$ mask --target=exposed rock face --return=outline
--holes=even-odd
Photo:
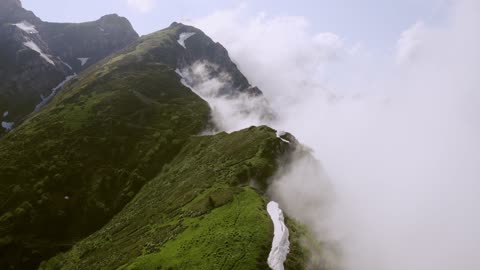
[[[184,41],[185,48],[182,48],[181,55],[178,59],[178,68],[183,68],[192,66],[196,61],[204,61],[214,65],[214,67],[210,66],[209,74],[214,77],[222,73],[228,74],[230,78],[231,84],[222,91],[226,94],[234,94],[237,92],[243,92],[258,95],[263,93],[256,87],[251,86],[248,80],[240,71],[235,63],[230,58],[227,50],[219,43],[214,41],[200,30],[194,27],[185,25],[178,23],[174,23],[170,26],[177,31],[176,32],[179,37],[183,33],[193,33],[190,37]]]
[[[76,71],[82,70],[115,51],[121,49],[138,38],[138,35],[133,29],[129,21],[125,18],[114,14],[104,16],[96,21],[78,24],[60,23],[43,23],[40,27],[40,32],[54,54],[60,57],[72,67]],[[83,63],[81,59],[85,59]]]
[[[25,10],[22,5],[20,0],[0,0],[0,23],[11,22],[15,22],[23,20],[27,20],[33,23],[37,23],[42,21],[39,18],[35,16],[33,12]]]
[[[0,121],[13,122],[17,123],[34,110],[35,106],[52,93],[53,88],[60,84],[66,77],[82,70],[95,63],[109,54],[126,46],[138,38],[138,36],[127,19],[116,15],[107,15],[96,21],[76,24],[72,23],[54,23],[44,22],[31,12],[24,9],[19,0],[0,0],[0,113],[9,112],[7,116],[1,118]],[[0,135],[6,131],[0,128]]]
[[[51,90],[71,72],[59,59],[49,56],[51,53],[47,45],[38,33],[29,34],[14,25],[8,24],[2,24],[0,27],[0,111],[10,113],[3,120],[12,122],[16,122],[34,110],[36,104],[40,103],[43,97],[48,96]]]

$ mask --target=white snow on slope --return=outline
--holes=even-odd
[[[24,45],[32,50],[33,50],[39,53],[41,57],[45,59],[48,62],[53,65],[55,65],[55,63],[50,59],[48,55],[44,54],[40,48],[39,48],[37,44],[32,41],[28,41],[23,43]]]
[[[84,66],[87,62],[89,59],[90,58],[76,58],[81,62],[81,66]]]
[[[22,22],[14,24],[12,25],[14,25],[25,32],[29,34],[37,34],[38,32],[35,27],[35,26],[26,21],[22,21]]]
[[[193,32],[184,32],[179,35],[178,43],[183,47],[186,49],[185,41],[192,36],[196,34]]]
[[[67,63],[62,60],[62,63],[66,66],[72,71],[73,71],[73,68]]]
[[[55,96],[59,89],[60,89],[64,86],[63,85],[76,76],[77,75],[69,75],[71,76],[67,76],[64,81],[63,81],[58,85],[54,88],[52,90],[50,94],[50,95],[45,98],[42,96],[41,95],[42,101],[35,107],[34,112],[37,111],[45,105]]]
[[[10,131],[13,127],[14,123],[12,122],[2,122],[1,125],[5,130]]]
[[[290,141],[289,141],[281,137],[287,134],[286,133],[285,131],[278,131],[276,132],[277,138],[279,138],[284,142],[290,144]]]
[[[7,117],[9,115],[9,111],[5,111],[3,114],[3,117]]]
[[[273,222],[274,226],[274,237],[272,243],[272,248],[268,258],[268,263],[269,267],[273,270],[284,270],[284,266],[283,264],[285,261],[289,252],[289,232],[284,222],[284,218],[282,210],[279,207],[278,203],[273,201],[267,204],[267,211],[271,218]]]

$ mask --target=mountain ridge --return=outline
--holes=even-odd
[[[265,190],[283,155],[287,155],[295,145],[293,136],[288,134],[281,137],[270,127],[254,127],[229,134],[223,132],[209,136],[198,135],[212,125],[209,104],[181,82],[177,69],[188,69],[197,62],[209,62],[211,69],[209,75],[228,74],[228,81],[218,94],[233,98],[240,94],[259,96],[262,91],[252,86],[231,60],[225,48],[196,28],[177,23],[168,28],[142,37],[87,67],[65,84],[53,99],[0,139],[0,188],[0,203],[0,267],[7,269],[34,269],[42,262],[40,269],[100,268],[147,269],[166,266],[181,269],[190,269],[189,260],[202,269],[210,269],[220,261],[202,260],[204,256],[225,260],[222,264],[241,269],[268,269],[267,260],[273,229],[266,211],[267,196]],[[300,245],[304,232],[296,229],[295,221],[290,221],[293,257],[287,260],[288,269],[302,269],[307,267],[308,256]],[[223,227],[218,221],[238,223],[237,205],[242,205],[248,221],[240,227]],[[179,245],[191,255],[184,257]],[[190,241],[192,236],[205,242]],[[212,235],[212,231],[226,234]],[[251,250],[244,249],[250,242]],[[181,34],[194,32],[188,37]]]

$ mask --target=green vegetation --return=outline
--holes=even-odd
[[[43,264],[41,269],[116,269],[120,267],[124,269],[193,269],[239,269],[268,269],[266,263],[273,235],[273,226],[266,211],[266,202],[260,190],[256,191],[249,186],[250,180],[254,179],[263,184],[276,168],[276,158],[287,150],[288,145],[277,138],[274,130],[266,127],[245,129],[231,134],[224,133],[213,136],[202,136],[192,137],[172,162],[164,168],[160,175],[145,185],[133,200],[102,229],[76,245],[72,251],[58,256]]]
[[[143,185],[158,174],[164,165],[172,160],[190,136],[200,133],[208,123],[210,111],[207,103],[181,84],[173,68],[159,62],[139,61],[125,56],[122,61],[113,63],[103,62],[92,68],[67,84],[60,94],[48,105],[0,140],[0,253],[6,254],[0,258],[0,268],[7,268],[11,265],[20,265],[24,268],[31,268],[41,260],[54,255],[59,251],[67,249],[75,242],[100,228],[129,202]]]
[[[168,242],[160,248],[159,252],[140,257],[131,264],[124,268],[129,270],[140,269],[156,269],[160,268],[173,269],[256,269],[258,265],[265,269],[265,255],[271,241],[272,227],[269,217],[264,212],[265,203],[257,193],[246,187],[245,191],[237,195],[231,203],[213,211],[202,218],[185,218],[184,225],[188,228],[176,238]]]
[[[175,70],[179,46],[175,46],[179,25],[141,38],[138,42],[90,67],[66,85],[53,101],[0,140],[0,255],[0,269],[35,269],[41,261],[40,269],[244,269],[268,269],[267,260],[273,235],[273,226],[267,213],[265,192],[270,177],[276,170],[279,157],[291,150],[290,145],[277,138],[275,130],[267,127],[253,127],[229,134],[225,133],[209,136],[197,136],[209,123],[210,110],[207,103],[181,84]],[[299,240],[304,231],[295,229],[291,232],[293,257],[287,263],[287,269],[305,269],[305,256]]]

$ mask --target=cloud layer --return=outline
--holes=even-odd
[[[365,48],[359,43],[350,43],[333,33],[311,33],[306,19],[301,17],[270,17],[264,14],[250,18],[242,8],[218,12],[194,22],[216,40],[225,45],[244,74],[264,92],[278,116],[278,121],[269,124],[292,133],[301,141],[313,149],[316,157],[322,164],[298,157],[293,168],[287,169],[278,178],[276,196],[281,199],[287,212],[310,225],[320,240],[340,241],[342,249],[342,264],[344,269],[373,270],[480,269],[480,213],[478,209],[480,202],[480,120],[480,77],[477,72],[480,68],[480,2],[473,0],[457,0],[454,4],[445,25],[431,25],[426,22],[412,22],[412,27],[399,34],[399,41],[391,47],[396,48],[386,59]],[[253,122],[239,120],[235,128],[246,126]],[[334,204],[328,197],[334,194]]]

